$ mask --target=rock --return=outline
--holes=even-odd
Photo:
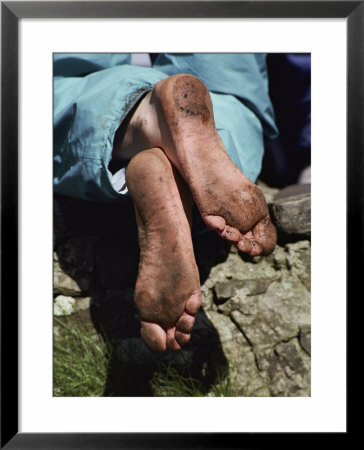
[[[90,305],[91,299],[90,297],[87,297],[83,298],[76,298],[75,301],[75,310],[78,311],[84,311],[90,309]]]
[[[247,295],[255,295],[265,293],[270,283],[274,280],[270,279],[250,279],[248,280],[231,280],[228,282],[215,283],[214,290],[216,298],[216,303],[219,304],[223,303],[230,298],[233,297],[236,291],[243,288]]]
[[[311,327],[312,326],[308,325],[306,326],[302,326],[300,329],[299,341],[302,348],[310,355],[311,355]]]
[[[275,396],[283,396],[287,397],[296,396],[310,396],[310,358],[301,348],[296,337],[288,342],[284,342],[272,348],[263,348],[257,349],[255,353],[258,366],[262,373],[266,373],[270,381],[269,386],[270,395]]]
[[[273,201],[274,202],[284,199],[295,198],[297,197],[311,195],[311,188],[310,184],[295,184],[286,187],[280,190],[278,190],[274,196]]]
[[[308,324],[310,320],[310,298],[309,294],[301,283],[297,280],[286,278],[278,282],[272,283],[265,294],[256,297],[248,302],[248,297],[237,294],[234,300],[238,307],[237,311],[233,317],[252,345],[270,345],[285,341],[299,334],[299,326]]]
[[[223,351],[229,363],[230,377],[233,381],[235,393],[241,396],[270,396],[269,391],[267,388],[267,378],[266,374],[262,374],[259,370],[255,362],[255,356],[251,346],[242,333],[237,333],[236,327],[232,321],[225,314],[221,314],[214,312],[209,312],[207,315],[218,332],[220,338]]]
[[[266,202],[268,205],[273,202],[274,197],[278,194],[279,190],[278,188],[273,188],[269,186],[261,180],[257,180],[257,186],[260,188],[264,195],[266,200]]]
[[[236,287],[243,285],[241,282],[247,283],[249,280],[251,289],[254,290],[254,280],[265,280],[270,282],[279,278],[280,274],[272,266],[270,257],[257,257],[250,260],[244,260],[242,256],[232,251],[224,262],[217,265],[212,268],[209,277],[204,284],[206,286],[210,288],[219,283],[227,284],[227,281]],[[258,288],[257,283],[255,283],[255,287]]]
[[[279,232],[288,234],[291,238],[280,242],[273,254],[266,257],[251,257],[243,255],[214,233],[208,233],[194,237],[194,248],[200,273],[203,308],[197,314],[190,340],[180,352],[158,355],[148,349],[140,337],[140,329],[133,297],[139,257],[133,212],[109,206],[64,201],[58,204],[56,215],[58,225],[54,263],[55,314],[69,314],[75,312],[93,323],[97,330],[104,332],[113,345],[113,356],[104,395],[151,395],[148,387],[154,372],[163,363],[203,382],[207,395],[211,395],[210,385],[229,368],[234,395],[255,396],[310,396],[310,290],[311,286],[309,229],[310,199],[309,187],[291,188],[278,192],[262,185]],[[122,380],[124,372],[132,376],[129,384]],[[140,377],[140,384],[134,383],[136,376]],[[126,233],[126,229],[132,229],[132,233]]]
[[[53,312],[54,316],[64,316],[71,315],[75,310],[75,301],[72,297],[61,295],[60,295],[55,298]]]
[[[287,244],[286,248],[287,250],[287,263],[291,273],[295,274],[301,281],[309,292],[311,288],[311,246],[309,241],[300,241],[295,243]]]
[[[238,281],[234,286],[234,283],[228,282],[223,283],[223,282],[218,283],[214,286],[214,290],[216,298],[216,304],[221,304],[233,296],[235,292],[237,287],[242,287],[242,282]]]
[[[304,169],[303,169],[298,178],[297,182],[300,184],[311,184],[311,166],[309,166]]]
[[[77,283],[61,269],[59,265],[58,258],[55,258],[54,263],[53,292],[56,297],[58,295],[71,296],[73,297],[81,295],[81,290]]]
[[[277,246],[273,254],[273,267],[277,270],[283,270],[288,269],[287,255],[286,248],[283,248],[279,246]]]
[[[238,356],[245,368],[246,374],[242,375],[242,369],[237,370],[240,386],[246,386],[251,376],[257,380],[254,391],[249,391],[248,395],[281,396],[310,396],[310,373],[309,340],[310,308],[310,241],[300,241],[283,246],[278,246],[273,254],[267,257],[249,259],[241,256],[234,251],[230,253],[226,261],[212,269],[209,277],[202,287],[203,297],[203,304],[214,326],[218,330],[222,345],[229,362],[236,361]]]
[[[290,186],[281,190],[278,194],[276,194],[270,206],[272,218],[278,230],[288,235],[303,236],[308,238],[311,234],[311,201],[310,184],[298,185]]]

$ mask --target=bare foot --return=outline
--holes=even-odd
[[[240,251],[253,255],[268,254],[274,250],[276,242],[276,230],[270,219],[268,210],[263,193],[235,165],[229,157],[215,127],[211,100],[207,89],[199,79],[190,75],[179,74],[161,81],[155,86],[150,102],[155,108],[159,117],[159,124],[166,124],[162,130],[161,146],[188,184],[194,199],[206,224],[224,238],[234,243]]]
[[[181,182],[163,151],[158,147],[138,153],[130,162],[127,171],[127,185],[133,200],[137,219],[139,241],[141,253],[138,277],[135,290],[135,301],[141,321],[141,335],[146,344],[154,351],[177,350],[190,339],[190,334],[194,321],[194,316],[201,305],[201,297],[199,275],[195,261],[188,219],[188,203],[180,186]]]

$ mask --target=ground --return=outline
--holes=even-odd
[[[157,355],[146,348],[140,337],[132,299],[139,258],[136,233],[132,232],[127,235],[120,233],[120,227],[129,230],[135,229],[132,208],[116,214],[112,205],[99,205],[91,208],[89,203],[59,197],[55,198],[55,241],[54,286],[55,314],[63,314],[60,308],[74,316],[78,314],[94,334],[102,329],[112,344],[111,358],[107,360],[105,387],[101,395],[158,395],[153,384],[161,372],[160,367],[169,367],[176,374],[195,379],[203,395],[216,395],[222,379],[229,380],[229,387],[222,395],[273,396],[310,396],[310,390],[310,197],[309,185],[277,191],[261,184],[278,230],[278,245],[273,254],[267,257],[251,257],[243,256],[212,232],[193,239],[202,288],[202,308],[197,315],[190,342],[179,352]],[[169,395],[194,395],[178,393],[166,390]],[[108,215],[114,219],[107,226]],[[55,319],[65,321],[64,314]]]

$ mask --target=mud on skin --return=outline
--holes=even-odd
[[[205,90],[204,86],[197,78],[193,78],[190,76],[181,76],[176,81],[173,94],[176,107],[187,117],[191,117],[200,116],[203,125],[207,124],[210,118],[210,112],[207,106]]]
[[[215,127],[211,99],[205,85],[195,77],[184,74],[171,76],[157,83],[151,95],[146,96],[137,109],[134,117],[135,129],[140,131],[140,141],[144,146],[144,150],[133,157],[127,169],[127,184],[135,206],[141,251],[141,260],[135,294],[135,300],[141,317],[141,335],[149,347],[157,351],[163,351],[167,348],[177,350],[188,341],[196,313],[201,303],[200,283],[192,246],[190,229],[187,218],[191,212],[187,207],[188,202],[177,185],[177,179],[183,178],[207,226],[232,243],[241,251],[251,255],[268,254],[274,250],[276,239],[275,229],[270,220],[267,206],[262,192],[235,165],[229,157]]]
[[[205,85],[196,77],[186,74],[177,74],[161,81],[155,87],[155,96],[161,122],[165,123],[167,145],[163,149],[169,158],[177,168],[188,185],[197,206],[207,226],[214,230],[222,237],[234,243],[240,251],[254,255],[271,253],[275,247],[276,235],[274,227],[270,222],[268,209],[262,192],[237,168],[228,155],[215,126],[210,95]]]
[[[171,164],[161,149],[155,148],[138,153],[131,161],[127,170],[127,184],[135,206],[141,255],[134,299],[139,312],[142,339],[154,351],[177,350],[190,339],[190,334],[194,321],[194,316],[201,304],[200,280],[194,257],[193,248],[189,224],[177,186]]]

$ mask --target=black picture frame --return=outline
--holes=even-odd
[[[364,106],[364,1],[188,1],[145,1],[91,2],[3,1],[1,5],[1,223],[1,448],[14,449],[67,449],[156,448],[255,448],[276,443],[280,436],[272,433],[139,433],[135,434],[125,433],[18,433],[18,305],[17,301],[18,273],[18,53],[18,20],[24,18],[209,18],[346,18],[347,24],[347,231],[347,306],[356,294],[363,271],[362,251],[363,209],[363,182]],[[336,443],[348,438],[350,430],[349,419],[347,433],[335,433]],[[286,434],[284,439],[296,446],[297,434]],[[299,439],[300,446],[309,438],[309,434],[303,434]],[[315,442],[321,437],[316,433]]]

